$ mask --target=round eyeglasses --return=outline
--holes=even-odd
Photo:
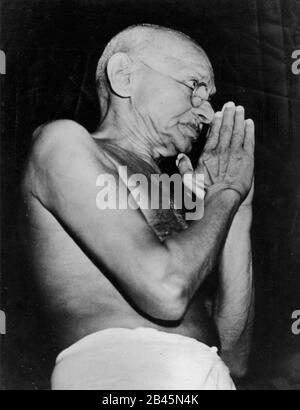
[[[191,94],[191,97],[190,95],[192,105],[196,104],[195,103],[196,99],[198,103],[197,105],[201,104],[202,102],[206,101],[210,102],[210,99],[208,90],[208,86],[207,84],[203,82],[199,82],[195,80],[191,81],[195,84],[191,85],[190,85],[184,82],[174,78],[173,76],[163,73],[159,70],[155,69],[146,63],[144,61],[135,59],[135,61],[137,61],[141,63],[150,69],[156,72],[161,75],[171,79],[177,83],[189,89]]]

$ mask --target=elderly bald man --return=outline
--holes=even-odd
[[[254,125],[252,120],[245,120],[244,108],[227,103],[222,111],[215,114],[209,101],[216,91],[212,67],[205,53],[196,42],[180,32],[158,26],[142,25],[127,28],[112,39],[105,49],[97,67],[97,85],[101,110],[99,128],[92,134],[75,122],[67,120],[56,121],[39,127],[34,133],[32,149],[23,178],[24,220],[26,245],[29,250],[33,276],[38,284],[46,314],[53,323],[62,353],[58,356],[52,377],[52,389],[235,389],[229,372],[238,377],[245,374],[249,352],[253,302],[250,237],[254,158]],[[124,182],[118,172],[120,166],[127,166],[130,174],[142,174],[150,179],[151,175],[160,173],[158,159],[179,154],[177,165],[181,174],[204,175],[206,187],[204,216],[199,220],[186,221],[170,199],[170,209],[148,209],[121,207],[100,210],[96,205],[98,175],[113,175],[118,189]],[[211,124],[206,146],[194,171],[186,154],[190,151],[204,124]],[[219,272],[218,290],[208,303],[203,284],[216,266]],[[124,190],[112,190],[111,195],[122,201],[120,192],[128,194],[130,190],[126,185]]]

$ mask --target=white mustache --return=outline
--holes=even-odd
[[[183,125],[186,125],[192,128],[197,132],[201,132],[202,128],[203,128],[203,124],[199,121],[195,120],[193,121],[187,122]]]

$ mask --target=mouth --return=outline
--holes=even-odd
[[[203,126],[203,124],[194,122],[189,122],[191,123],[181,123],[179,124],[181,128],[184,135],[194,140],[197,140],[202,130]]]

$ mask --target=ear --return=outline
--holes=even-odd
[[[107,73],[110,84],[112,89],[115,93],[121,97],[125,98],[130,97],[131,93],[130,92],[130,78],[131,74],[132,62],[127,54],[119,52],[113,55],[109,60],[107,66]]]

